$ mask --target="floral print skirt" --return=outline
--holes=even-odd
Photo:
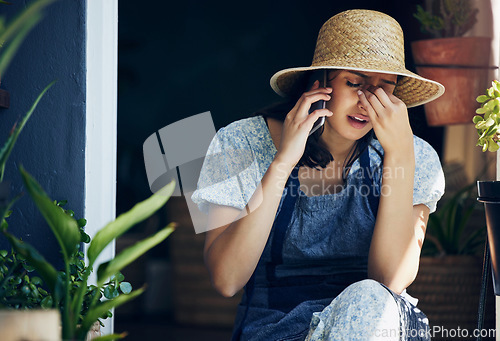
[[[327,306],[323,311],[314,313],[311,322],[306,341],[343,340],[347,341],[368,340],[378,340],[397,341],[401,340],[422,341],[430,340],[430,330],[427,317],[414,304],[417,300],[404,293],[399,296],[383,285],[373,280],[364,280],[350,285]]]

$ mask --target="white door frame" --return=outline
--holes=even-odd
[[[91,237],[107,223],[115,218],[116,212],[115,206],[116,200],[116,159],[117,137],[117,101],[118,37],[118,0],[86,0],[86,122],[85,165],[85,217],[88,222],[86,231]],[[96,269],[99,263],[112,259],[115,254],[115,242],[105,249],[97,260]],[[110,334],[113,330],[113,319],[105,319],[103,334]],[[95,276],[91,279],[95,284]]]

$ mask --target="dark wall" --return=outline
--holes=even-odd
[[[67,208],[74,210],[78,218],[83,217],[84,202],[85,142],[85,1],[60,0],[49,7],[43,20],[28,36],[7,72],[2,78],[1,88],[10,92],[11,100],[10,109],[0,109],[1,124],[0,136],[2,145],[14,123],[26,112],[42,89],[53,80],[58,80],[42,100],[20,136],[8,163],[4,179],[12,182],[12,195],[22,192],[23,188],[18,169],[21,164],[37,179],[52,199],[68,200]],[[57,243],[27,194],[18,201],[9,222],[9,230],[23,239],[32,243],[51,259],[59,259]],[[12,5],[1,7],[2,14],[10,18],[24,8],[29,1],[11,0]],[[6,248],[5,240],[0,237],[0,248]]]
[[[353,8],[353,3],[346,1],[251,1],[235,2],[231,1],[207,2],[195,1],[155,2],[154,6],[138,6],[135,0],[119,0],[119,100],[118,133],[118,211],[122,211],[130,207],[137,198],[144,198],[150,194],[142,158],[142,144],[149,135],[161,128],[180,119],[210,110],[217,129],[235,120],[247,116],[259,108],[279,99],[269,86],[269,79],[275,72],[288,67],[307,66],[311,63],[317,34],[323,22],[340,11]],[[396,18],[404,29],[406,41],[407,67],[414,72],[409,42],[421,37],[417,21],[412,16],[417,0],[403,1],[396,0],[384,1],[355,1],[355,8],[380,10]],[[415,134],[427,140],[440,152],[442,147],[442,128],[427,128],[422,108],[410,109],[413,129]]]

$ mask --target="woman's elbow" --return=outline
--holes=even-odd
[[[234,274],[228,273],[227,269],[219,267],[215,264],[205,261],[211,283],[215,290],[224,297],[229,298],[234,296],[238,291],[242,289],[243,285],[234,277]]]
[[[415,280],[416,276],[416,271],[401,273],[385,273],[381,272],[369,271],[368,274],[368,278],[375,280],[386,286],[388,288],[393,292],[399,295]]]
[[[243,288],[239,285],[238,285],[233,281],[217,279],[218,276],[211,276],[211,281],[212,285],[218,293],[224,297],[229,298],[233,297],[236,293],[242,289]]]

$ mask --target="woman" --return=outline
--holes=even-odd
[[[403,38],[401,28],[393,18],[379,12],[364,10],[351,10],[336,15],[325,23],[319,33],[312,66],[282,70],[271,77],[271,85],[278,94],[292,98],[292,107],[281,113],[281,120],[274,115],[256,116],[235,122],[220,130],[210,146],[193,200],[208,214],[209,228],[205,244],[205,260],[214,286],[222,295],[230,297],[245,286],[245,294],[240,305],[233,335],[234,340],[367,340],[429,339],[426,316],[415,307],[415,300],[404,292],[416,276],[428,217],[444,191],[444,180],[438,157],[430,145],[412,134],[406,107],[422,104],[438,97],[445,91],[442,85],[409,72],[404,65]],[[320,86],[317,80],[309,90],[304,85],[313,70],[325,70],[326,86]],[[308,114],[312,104],[322,99],[327,106]],[[324,125],[308,137],[316,121],[325,116]],[[250,154],[252,163],[237,155]]]

